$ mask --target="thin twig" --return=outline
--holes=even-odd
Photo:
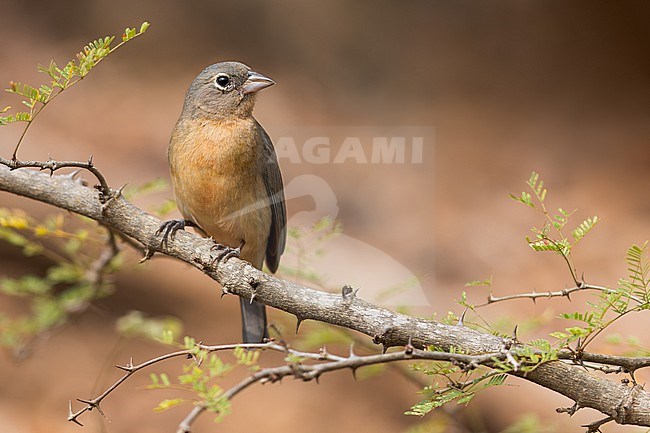
[[[419,374],[417,374],[406,366],[406,367],[402,364],[389,364],[390,368],[415,385],[419,389],[429,385],[427,378]],[[362,338],[357,334],[348,331],[344,329],[333,328],[333,330],[338,332],[347,338],[351,338],[355,347],[362,347],[366,349],[374,351],[375,347],[366,340]]]
[[[79,75],[77,79],[69,82],[63,87],[60,85],[53,84],[57,91],[50,96],[45,102],[40,102],[39,108],[34,111],[30,110],[30,119],[26,121],[27,125],[25,127],[14,148],[11,160],[13,161],[17,161],[17,153],[31,125],[36,119],[37,117],[45,108],[49,104],[58,96],[66,90],[83,80],[91,70],[89,70],[83,75]],[[93,69],[102,62],[102,60],[129,41],[143,34],[143,32],[137,32],[132,38],[127,41],[123,40],[114,47],[110,48],[109,52],[105,56],[98,59],[91,68]],[[105,189],[105,193],[111,190]]]
[[[641,368],[650,367],[650,357],[629,357],[596,353],[582,352],[577,354],[573,351],[567,350],[563,350],[558,353],[558,359],[565,359],[578,360],[595,363],[603,365],[609,365],[622,367],[626,373],[633,372]]]
[[[201,403],[197,403],[192,410],[180,424],[178,429],[176,433],[187,433],[191,432],[191,426],[206,409],[205,405]]]
[[[542,213],[548,221],[549,227],[553,227],[563,239],[567,239],[562,232],[562,228],[556,225],[556,221],[551,216],[546,207],[544,200],[545,191],[540,195],[537,188],[536,188],[529,182],[528,184],[540,203]],[[577,278],[576,272],[568,254],[564,254],[563,250],[559,244],[552,239],[544,235],[544,240],[552,243],[555,247],[557,252],[562,256],[570,271],[573,280],[577,287],[581,285]]]
[[[408,347],[403,351],[372,355],[359,356],[352,353],[349,357],[338,356],[330,353],[323,349],[316,353],[295,350],[271,341],[266,343],[216,345],[214,346],[197,344],[197,347],[209,353],[227,350],[232,350],[238,347],[250,349],[270,350],[290,354],[299,358],[321,363],[313,364],[296,363],[278,367],[263,369],[248,377],[224,393],[223,398],[229,400],[251,385],[258,382],[274,382],[290,375],[305,381],[316,379],[323,373],[349,368],[355,370],[364,366],[407,360],[432,360],[453,362],[465,370],[470,370],[482,365],[490,363],[495,359],[505,359],[505,353],[492,353],[480,355],[469,355],[453,353],[426,351]],[[159,356],[136,365],[131,361],[126,365],[116,367],[126,372],[122,376],[99,395],[91,399],[76,399],[86,405],[77,412],[69,411],[68,421],[80,424],[79,417],[84,413],[96,409],[100,409],[101,402],[112,392],[136,372],[152,365],[172,358],[192,356],[194,350],[186,349]],[[191,424],[206,409],[202,403],[198,403],[187,417],[180,423],[178,432],[189,433]]]
[[[146,251],[145,247],[144,247],[134,239],[121,233],[114,230],[115,229],[110,229],[112,234],[126,244],[135,250],[144,255]]]
[[[643,306],[638,306],[628,310],[624,311],[611,319],[594,332],[590,334],[580,346],[579,349],[582,350],[590,343],[601,333],[606,329],[613,323],[617,321],[632,312],[637,312],[643,310]]]
[[[463,365],[467,368],[474,368],[480,365],[492,362],[494,358],[504,359],[503,353],[496,353],[474,356],[441,352],[432,352],[420,350],[407,346],[403,351],[363,356],[352,355],[349,357],[318,364],[293,364],[263,369],[246,378],[226,391],[221,398],[225,400],[230,400],[249,387],[256,383],[275,383],[289,376],[306,381],[317,380],[324,373],[345,369],[355,370],[361,367],[378,364],[390,363],[398,361],[422,359],[455,362]],[[179,425],[178,433],[191,433],[191,425],[205,409],[204,403],[199,403]],[[308,354],[313,358],[320,356],[316,354]]]
[[[51,159],[47,161],[21,161],[14,159],[7,159],[0,157],[0,164],[4,165],[13,170],[20,168],[38,168],[41,170],[49,170],[51,175],[56,171],[65,168],[81,168],[89,171],[96,177],[99,183],[99,189],[102,194],[100,200],[108,200],[112,194],[111,190],[104,176],[93,164],[93,158],[91,154],[87,162],[73,161],[58,161]]]
[[[602,419],[588,424],[582,425],[582,427],[586,427],[587,428],[586,433],[594,433],[601,432],[600,427],[605,424],[614,421],[614,417],[609,416]]]
[[[553,244],[556,249],[555,251],[563,258],[566,264],[569,269],[571,276],[574,282],[577,286],[581,286],[581,282],[577,279],[576,271],[569,256],[570,252],[565,254],[562,247],[559,243],[552,239],[544,235],[544,240]],[[559,228],[556,228],[557,232],[564,238],[566,239]],[[553,224],[549,214],[545,210],[544,212],[549,220]]]
[[[530,299],[534,302],[539,298],[565,297],[569,299],[571,294],[577,292],[591,290],[600,291],[606,293],[617,293],[617,291],[606,287],[589,284],[583,284],[577,286],[557,291],[535,292],[517,294],[501,296],[493,296],[490,292],[486,302],[475,306],[476,308],[486,306],[494,303],[519,299]],[[644,304],[643,300],[633,295],[629,295],[629,298],[641,304]]]

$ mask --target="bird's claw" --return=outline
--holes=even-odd
[[[211,247],[211,251],[216,251],[216,257],[214,257],[211,263],[212,267],[216,262],[226,261],[232,257],[240,258],[241,250],[244,244],[243,240],[242,243],[238,247],[234,248],[222,244],[216,243]]]
[[[163,222],[158,229],[155,234],[157,236],[162,234],[161,246],[166,246],[170,240],[174,240],[175,234],[178,230],[184,230],[186,226],[190,225],[189,221],[181,219],[174,219]]]

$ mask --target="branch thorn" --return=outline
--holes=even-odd
[[[83,399],[77,398],[78,401],[82,403],[86,404],[90,406],[95,406],[95,404],[90,400]]]
[[[111,422],[110,420],[105,414],[99,405],[98,403],[95,407],[97,408],[97,410],[102,416],[106,421],[110,423]]]
[[[466,307],[462,314],[459,318],[459,319],[456,326],[460,326],[460,327],[464,326],[464,320],[467,310],[467,308]]]
[[[127,367],[129,366],[124,366],[117,364],[113,366],[115,367],[126,372],[131,372],[131,368]]]
[[[67,419],[69,421],[73,422],[78,425],[82,427],[83,427],[83,425],[77,418],[78,414],[73,413],[72,408],[72,404],[70,399],[69,402],[69,415]]]
[[[560,407],[556,409],[557,414],[558,413],[566,413],[570,416],[571,416],[577,412],[580,408],[580,407],[577,401],[573,406],[565,408]]]
[[[143,258],[139,261],[139,264],[141,264],[145,262],[151,258],[154,254],[154,252],[147,246],[145,246]]]
[[[405,347],[405,354],[408,355],[412,355],[415,348],[412,344],[412,338],[413,337],[409,336],[407,345]]]

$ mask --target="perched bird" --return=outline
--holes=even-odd
[[[267,133],[252,115],[257,92],[274,84],[273,80],[253,71],[246,65],[236,62],[224,62],[209,66],[196,77],[187,91],[182,112],[172,134],[168,152],[168,159],[176,203],[184,219],[168,221],[159,228],[164,241],[177,230],[193,225],[203,236],[210,236],[221,245],[237,251],[242,259],[261,270],[265,260],[270,271],[275,273],[285,247],[286,235],[286,212],[282,178],[273,144]],[[241,298],[243,342],[248,343],[260,342],[268,336],[265,305]]]

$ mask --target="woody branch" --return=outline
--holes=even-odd
[[[471,356],[497,352],[509,344],[505,339],[473,330],[463,326],[453,326],[393,312],[374,305],[354,296],[327,293],[282,280],[266,274],[235,258],[214,264],[211,252],[213,241],[187,232],[178,232],[174,239],[163,247],[155,233],[162,221],[146,213],[116,194],[108,202],[101,200],[99,191],[84,186],[69,176],[53,176],[30,170],[12,170],[0,164],[0,191],[6,191],[33,199],[89,217],[119,233],[140,242],[149,254],[159,252],[179,259],[199,269],[222,285],[224,292],[249,298],[292,314],[300,321],[310,319],[328,323],[358,331],[371,337],[375,343],[386,347],[412,345],[418,349],[432,345],[447,351],[451,348]],[[650,426],[650,394],[640,386],[614,382],[592,375],[581,366],[563,361],[550,361],[525,374],[517,371],[510,373],[557,392],[573,400],[579,408],[588,407],[598,410],[620,424]]]

